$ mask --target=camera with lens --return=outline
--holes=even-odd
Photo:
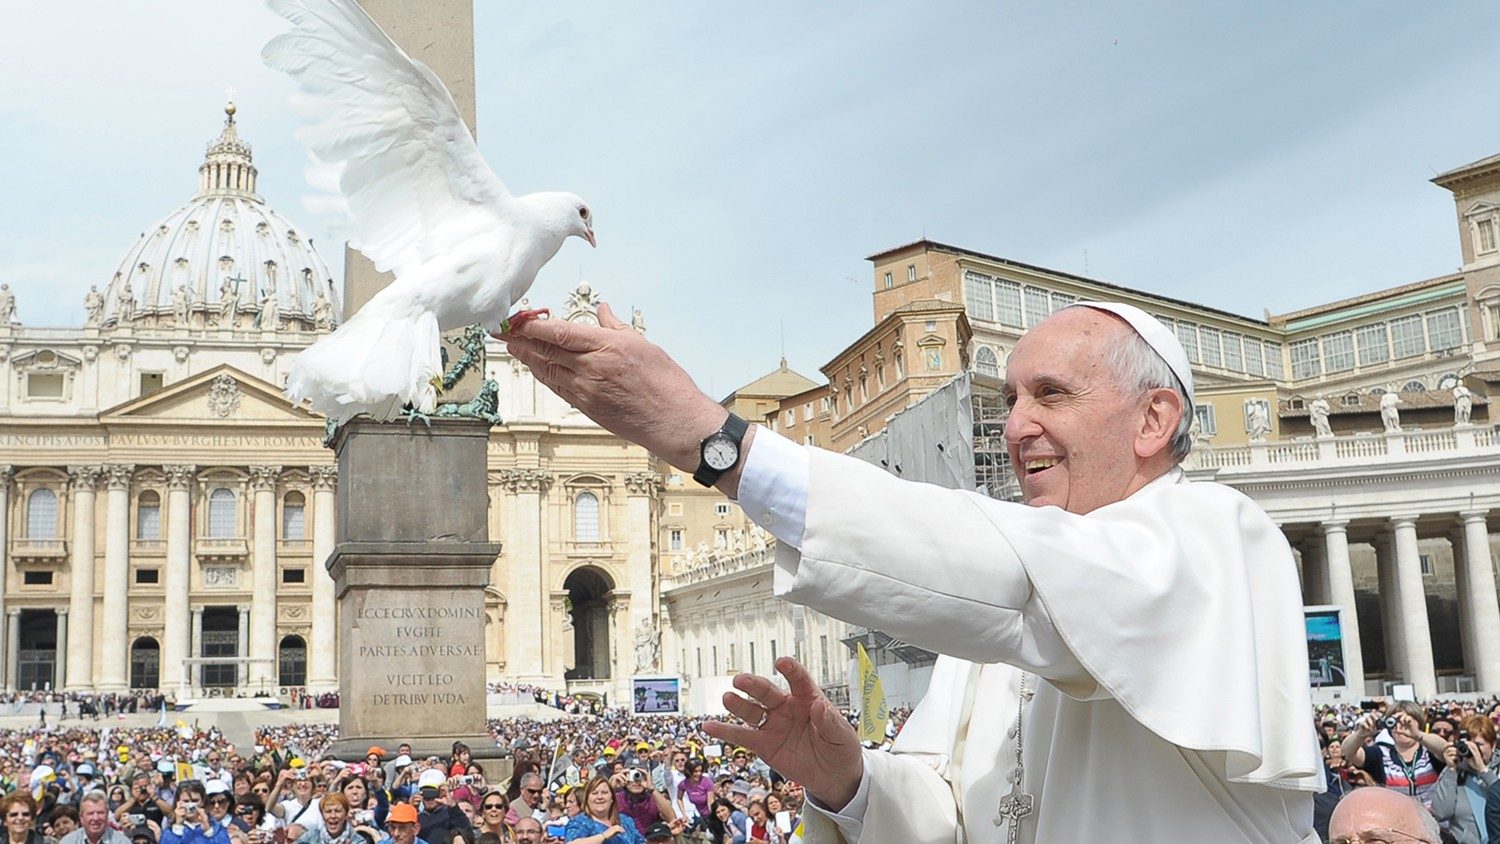
[[[455,778],[458,785],[472,785],[475,781],[475,777],[471,775],[462,775]]]
[[[1467,731],[1460,730],[1457,735],[1456,744],[1456,751],[1459,758],[1469,758],[1472,754],[1469,742],[1470,736]]]
[[[366,810],[359,810],[354,813],[354,822],[356,826],[372,826],[374,823],[374,814],[372,810],[364,809]]]
[[[183,802],[182,806],[184,817],[189,818],[196,818],[198,813],[198,804],[195,802]]]
[[[1398,719],[1393,715],[1389,715],[1382,718],[1379,723],[1385,730],[1395,730],[1399,723]]]
[[[624,773],[626,783],[643,783],[647,781],[647,772],[639,768],[629,768]]]

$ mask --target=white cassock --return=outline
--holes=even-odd
[[[1035,810],[1018,824],[1018,842],[1314,842],[1311,794],[1322,790],[1321,761],[1313,730],[1300,585],[1289,545],[1270,518],[1244,495],[1221,484],[1189,482],[1176,468],[1126,499],[1079,517],[1055,507],[1036,508],[903,480],[856,459],[797,445],[761,427],[748,454],[738,494],[748,515],[777,535],[775,591],[786,599],[940,653],[927,693],[889,753],[866,750],[860,791],[843,813],[807,812],[810,840],[868,843],[1011,841],[1009,825],[995,822],[1016,764],[1015,724],[1023,670],[1036,694],[1023,706],[1023,791],[1035,798]]]

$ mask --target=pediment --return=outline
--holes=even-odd
[[[81,359],[54,349],[43,348],[26,351],[12,356],[10,360],[13,367],[24,370],[33,371],[59,371],[71,369],[77,369],[84,363]]]
[[[1465,218],[1470,218],[1487,215],[1496,211],[1498,206],[1493,203],[1481,200],[1470,206],[1464,213]]]
[[[167,420],[277,422],[319,420],[318,416],[293,404],[273,385],[226,364],[214,368],[150,394],[125,402],[100,414],[101,422],[135,420]]]

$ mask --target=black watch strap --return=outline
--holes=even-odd
[[[700,442],[700,462],[693,476],[693,480],[706,487],[712,487],[724,473],[728,471],[743,458],[742,448],[744,437],[748,430],[749,424],[746,420],[731,412],[720,429]],[[721,470],[710,467],[703,458],[703,450],[709,441],[722,435],[733,441],[737,454],[736,463]]]

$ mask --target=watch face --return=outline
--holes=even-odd
[[[703,447],[703,460],[711,468],[717,471],[725,471],[734,465],[738,459],[738,447],[730,437],[720,432],[710,437]]]

